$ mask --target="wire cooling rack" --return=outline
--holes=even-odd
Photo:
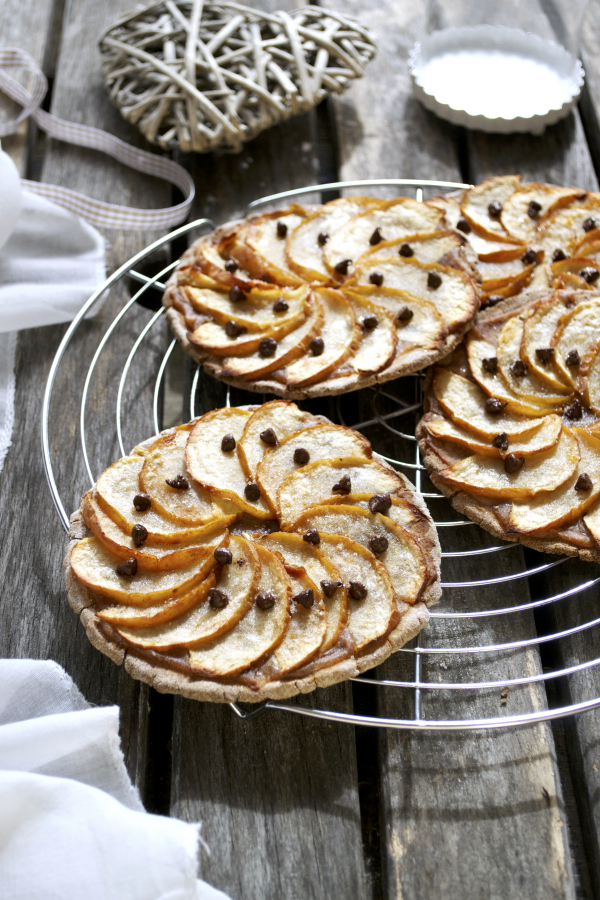
[[[478,621],[500,616],[511,622],[518,615],[560,603],[599,584],[600,578],[588,578],[556,595],[529,599],[527,580],[564,563],[567,558],[559,557],[494,578],[442,581],[444,594],[440,609],[433,608],[424,644],[423,634],[398,653],[411,663],[412,676],[401,680],[363,676],[354,680],[377,686],[380,706],[383,691],[407,691],[412,717],[372,716],[270,701],[249,709],[231,703],[232,709],[241,719],[276,710],[337,722],[392,729],[447,730],[498,728],[536,723],[600,707],[600,697],[550,709],[545,704],[543,684],[600,666],[600,658],[579,660],[569,667],[553,667],[546,671],[534,664],[534,673],[514,678],[477,679],[478,660],[497,660],[500,667],[511,654],[573,637],[600,624],[600,618],[547,634],[507,642],[450,646],[440,634],[444,623],[461,620],[476,626]],[[53,361],[47,381],[42,410],[42,450],[45,470],[52,498],[63,527],[68,531],[69,517],[63,501],[68,489],[55,470],[50,450],[51,412],[56,379],[65,378],[66,357],[85,321],[107,292],[126,277],[141,285],[138,291],[126,298],[114,318],[97,337],[83,386],[74,385],[69,390],[81,390],[79,425],[80,450],[89,482],[80,484],[81,494],[94,484],[102,469],[114,460],[108,458],[99,471],[92,471],[88,449],[98,429],[114,432],[121,455],[126,455],[122,425],[127,415],[126,385],[129,373],[157,330],[165,328],[162,308],[150,316],[139,332],[121,369],[115,407],[109,421],[91,422],[88,410],[91,383],[106,347],[129,322],[128,315],[139,308],[136,303],[152,288],[162,290],[177,260],[151,278],[137,271],[140,264],[150,255],[193,231],[214,229],[213,221],[201,218],[161,238],[123,264],[87,301],[66,332]],[[421,375],[417,373],[376,388],[368,388],[350,395],[330,399],[330,417],[368,435],[375,448],[386,460],[409,476],[420,492],[424,474],[414,433],[421,406]],[[508,690],[538,685],[542,692],[525,713],[483,717],[425,718],[426,698],[436,695],[444,698],[444,711],[452,712],[452,698],[466,691],[478,697],[494,692],[505,698]],[[299,196],[360,188],[369,191],[386,187],[404,195],[414,190],[417,200],[423,199],[424,191],[450,191],[470,186],[457,183],[401,179],[386,179],[328,183],[271,195],[251,203],[246,213]],[[434,490],[421,492],[431,509],[444,548],[445,536],[464,528],[473,529],[482,540],[476,549],[442,551],[443,560],[503,555],[520,552],[518,543],[489,543],[488,536],[467,519],[457,519],[448,501]],[[161,431],[161,392],[177,341],[171,340],[158,368],[145,437]],[[451,670],[474,672],[475,678],[450,682],[425,678],[424,669],[435,658],[455,660]],[[204,405],[208,376],[196,368],[188,399],[190,418],[209,410]],[[495,584],[504,586],[501,607],[479,607],[481,590]],[[467,592],[468,611],[453,611],[453,598],[460,591]],[[348,421],[347,400],[352,397],[351,407],[371,413]],[[396,452],[392,457],[382,452],[392,440]],[[372,429],[383,439],[380,447]],[[528,601],[519,603],[519,592]],[[466,636],[477,634],[473,626]],[[587,565],[581,564],[583,576]]]

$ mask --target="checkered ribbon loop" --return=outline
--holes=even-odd
[[[45,183],[23,180],[21,184],[29,190],[46,197],[97,226],[126,229],[162,229],[178,225],[186,219],[190,211],[195,192],[193,180],[183,167],[166,158],[134,147],[99,129],[68,122],[44,111],[40,107],[48,87],[47,80],[35,61],[27,52],[14,48],[0,48],[0,90],[24,108],[16,119],[0,125],[0,138],[14,132],[20,123],[30,116],[49,136],[68,143],[101,151],[133,169],[165,180],[177,186],[184,196],[184,201],[172,207],[154,210],[137,209],[116,205],[93,199],[70,189]],[[31,93],[2,69],[24,69],[34,75]]]

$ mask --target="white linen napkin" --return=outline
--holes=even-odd
[[[0,660],[0,895],[6,900],[80,900],[83,893],[88,900],[229,900],[225,895],[197,878],[200,825],[145,813],[125,768],[118,737],[118,707],[91,708],[61,667],[50,661]]]

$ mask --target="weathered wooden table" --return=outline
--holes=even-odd
[[[201,821],[212,854],[203,859],[203,877],[238,900],[329,898],[567,898],[600,896],[600,713],[595,711],[551,724],[472,732],[391,731],[323,722],[287,713],[270,713],[240,721],[230,709],[159,695],[137,682],[92,648],[67,604],[61,566],[66,541],[45,485],[39,437],[41,402],[47,372],[66,325],[21,331],[18,341],[16,415],[13,443],[0,478],[1,656],[55,659],[67,669],[90,702],[120,705],[123,745],[129,770],[149,810]],[[541,137],[496,137],[457,130],[426,113],[411,96],[406,60],[420,27],[420,4],[405,0],[327,0],[331,7],[359,17],[375,31],[380,51],[363,80],[338,99],[259,137],[236,156],[210,155],[182,159],[198,185],[195,215],[225,221],[258,196],[314,183],[341,179],[397,177],[475,182],[495,173],[521,172],[525,178],[597,189],[600,160],[600,9],[592,2],[585,28],[587,86],[578,110]],[[507,653],[422,657],[422,679],[431,682],[524,680],[503,698],[499,690],[421,691],[422,716],[429,719],[490,717],[564,705],[600,695],[600,674],[596,666],[560,680],[529,680],[549,670],[600,657],[597,631],[589,628],[560,641],[537,642],[537,638],[596,618],[598,590],[594,588],[554,604],[507,616],[437,619],[421,644],[450,647],[525,642]],[[96,39],[130,5],[130,0],[4,0],[1,11],[1,44],[27,49],[51,80],[50,110],[63,118],[102,127],[135,144],[143,142],[110,105],[102,81]],[[26,130],[4,144],[26,174],[123,204],[156,207],[172,203],[171,189],[90,151],[76,150]],[[129,294],[123,281],[95,320],[84,323],[67,358],[69,379],[57,386],[51,443],[52,461],[71,507],[87,484],[78,443],[78,410],[73,385],[80,385],[99,337]],[[569,561],[537,576],[473,590],[448,591],[439,610],[493,609],[559,593],[598,573],[596,567]],[[299,699],[298,705],[404,718],[414,716],[414,693],[354,682]],[[89,421],[105,422],[112,415],[117,379],[132,345],[152,313],[137,304],[101,359],[88,404]],[[125,447],[152,433],[147,413],[157,370],[170,339],[163,322],[129,375]],[[445,559],[444,581],[508,577],[548,560],[515,546],[505,553]],[[158,236],[151,233],[109,232],[109,263],[113,269]],[[489,546],[492,540],[473,525],[443,531],[445,549],[466,550]],[[188,390],[192,367],[175,353],[166,392],[170,413]],[[113,434],[99,430],[90,461],[97,472],[118,455]],[[381,668],[380,678],[414,679],[414,655],[400,653]],[[223,402],[223,390],[215,384],[204,386],[206,404]],[[294,0],[254,0],[263,9],[294,8]],[[386,431],[368,433],[393,453],[401,451]],[[366,399],[357,399],[354,413],[366,410]]]

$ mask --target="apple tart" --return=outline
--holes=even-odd
[[[440,599],[438,539],[426,506],[408,481],[376,455],[362,434],[301,410],[288,401],[275,400],[258,407],[221,408],[149,440],[107,468],[72,518],[71,541],[65,562],[70,604],[80,616],[91,643],[137,678],[163,691],[215,702],[248,701],[287,697],[346,680],[380,663],[428,624],[428,605]]]
[[[417,435],[425,464],[435,485],[450,499],[455,508],[500,538],[516,541],[540,551],[565,554],[600,562],[600,296],[592,292],[558,290],[521,295],[482,311],[465,341],[444,363],[431,369],[426,380],[426,412],[418,426]]]
[[[464,234],[447,226],[443,209],[402,197],[387,202],[364,197],[349,197],[310,207],[293,204],[285,209],[254,216],[225,225],[199,240],[186,252],[168,284],[163,300],[171,327],[184,349],[212,375],[231,385],[294,399],[339,393],[409,374],[443,357],[460,342],[479,308],[479,287],[472,263],[475,259]]]

